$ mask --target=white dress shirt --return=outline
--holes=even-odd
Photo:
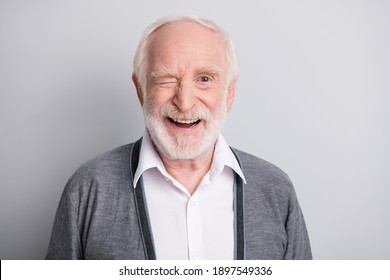
[[[142,175],[147,206],[157,259],[234,259],[234,224],[233,193],[234,177],[233,172],[235,172],[245,181],[243,173],[233,153],[222,136],[220,135],[216,144],[211,168],[201,181],[195,192],[191,196],[184,186],[174,179],[166,170],[147,132],[145,132],[143,138],[138,166],[134,178],[134,187]]]

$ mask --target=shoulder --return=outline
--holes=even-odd
[[[123,182],[129,181],[130,171],[130,153],[134,143],[131,143],[111,150],[99,155],[94,158],[89,160],[81,165],[70,178],[64,190],[69,194],[74,194],[89,193],[91,189],[95,189],[105,187],[118,187],[123,185]]]
[[[252,187],[257,192],[261,191],[268,192],[276,192],[280,195],[286,196],[290,198],[295,196],[293,185],[289,177],[285,172],[275,165],[265,160],[248,153],[232,148],[238,159],[247,182],[248,188]]]

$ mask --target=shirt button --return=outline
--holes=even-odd
[[[197,202],[192,200],[190,203],[191,206],[196,206],[197,203],[195,203]]]
[[[170,181],[170,179],[166,177],[164,177],[164,179],[166,182]]]
[[[192,255],[193,259],[198,260],[196,259],[200,259],[201,255],[200,252],[194,252]]]

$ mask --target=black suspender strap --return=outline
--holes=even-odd
[[[244,223],[244,210],[243,181],[238,174],[234,171],[234,221],[235,239],[234,237],[235,243],[235,260],[245,260],[245,246]],[[242,169],[241,163],[237,155],[233,149],[231,149],[237,160]]]
[[[141,234],[145,255],[146,260],[156,260],[156,256],[154,247],[154,243],[151,229],[150,225],[146,201],[144,192],[142,176],[138,181],[135,189],[134,190],[135,199],[136,207]],[[139,156],[141,145],[141,139],[135,143],[131,152],[130,153],[131,170],[132,176],[132,180],[134,179],[134,175],[138,166]]]

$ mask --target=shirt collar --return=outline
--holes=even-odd
[[[142,143],[139,156],[139,160],[138,165],[136,171],[134,175],[133,184],[134,188],[135,188],[139,179],[143,173],[149,169],[158,168],[162,174],[165,170],[165,168],[160,157],[157,152],[150,138],[149,133],[145,131],[142,138]]]
[[[212,167],[211,165],[210,176],[212,178],[219,175],[223,170],[225,166],[230,167],[233,171],[239,175],[246,185],[246,180],[241,168],[236,157],[227,143],[223,136],[220,134],[217,140],[214,153]]]
[[[246,185],[246,180],[244,175],[235,156],[228,145],[223,136],[220,134],[217,140],[214,153],[213,160],[209,173],[210,180],[222,173],[225,166],[229,167],[235,172],[239,175]],[[147,131],[145,131],[143,136],[142,143],[140,151],[139,160],[138,166],[134,175],[133,186],[135,188],[142,174],[146,171],[153,168],[157,168],[164,176],[170,177],[165,168],[162,161],[153,144]]]

